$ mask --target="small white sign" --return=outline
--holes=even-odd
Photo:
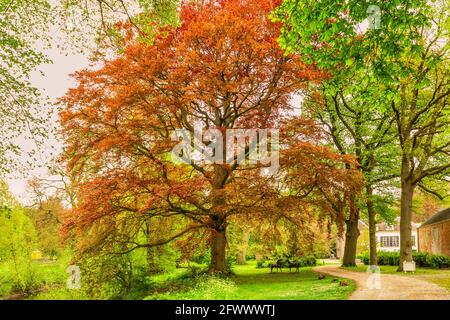
[[[409,262],[405,261],[403,263],[403,268],[404,272],[415,272],[416,270],[416,265],[414,261],[413,262]]]

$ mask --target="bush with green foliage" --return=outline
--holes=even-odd
[[[427,258],[429,255],[428,253],[424,252],[416,252],[418,253],[413,253],[413,259],[415,262],[417,267],[424,267],[428,266],[427,259]]]
[[[191,257],[190,261],[198,264],[207,265],[210,263],[211,259],[211,251],[208,249],[203,253],[195,255],[192,257]]]
[[[302,257],[298,260],[300,262],[300,266],[303,267],[310,266],[314,266],[317,264],[317,260],[316,257],[311,255],[312,256],[308,256]]]
[[[450,257],[441,255],[435,255],[424,252],[413,252],[413,261],[415,262],[417,267],[427,267],[436,269],[443,268],[450,268]],[[400,256],[398,252],[377,252],[377,264],[381,266],[386,265],[394,266],[399,265]],[[361,260],[365,265],[369,265],[370,258],[369,257],[369,253],[366,252],[359,256]]]
[[[450,257],[442,255],[433,255],[429,254],[426,258],[426,263],[429,267],[437,269],[440,268],[450,268]]]
[[[263,258],[262,260],[257,260],[256,263],[256,268],[264,268],[266,266],[266,262]]]
[[[0,294],[4,295],[11,293],[31,293],[38,285],[38,279],[35,266],[32,261],[31,256],[35,249],[36,234],[32,223],[20,207],[16,206],[8,207],[3,205],[0,209],[0,269],[2,273],[0,280]]]

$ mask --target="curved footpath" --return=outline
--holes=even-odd
[[[314,271],[338,277],[351,279],[356,282],[357,287],[354,293],[350,296],[349,300],[450,300],[450,292],[443,288],[437,285],[418,278],[417,276],[407,276],[384,274],[380,274],[380,289],[369,289],[368,280],[370,274],[363,272],[356,272],[340,269],[339,265],[326,265],[313,268]]]

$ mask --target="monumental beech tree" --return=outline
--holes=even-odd
[[[68,170],[83,177],[77,204],[65,221],[65,230],[78,236],[78,249],[87,252],[107,247],[115,253],[126,253],[138,248],[151,248],[175,241],[188,247],[207,239],[211,249],[210,272],[226,272],[226,230],[229,218],[240,215],[255,219],[277,216],[295,223],[304,212],[294,200],[304,199],[318,185],[327,190],[344,190],[353,177],[342,173],[342,168],[352,166],[353,160],[312,144],[317,137],[317,128],[309,121],[298,122],[282,131],[280,146],[292,146],[291,152],[281,152],[279,174],[261,174],[261,165],[243,165],[237,161],[206,164],[195,159],[189,164],[173,163],[170,154],[176,144],[171,138],[174,129],[186,129],[192,137],[197,127],[217,130],[223,133],[228,129],[261,129],[282,127],[281,118],[289,117],[291,96],[312,81],[320,81],[324,74],[303,63],[298,55],[285,55],[276,42],[280,34],[279,24],[271,21],[267,16],[280,1],[262,0],[211,0],[199,2],[181,2],[180,25],[160,28],[150,45],[138,40],[144,38],[127,22],[122,27],[126,42],[122,54],[95,69],[75,73],[78,86],[68,92],[61,102],[64,106],[61,117]],[[281,174],[292,163],[303,171],[293,169],[287,174]],[[289,188],[295,188],[295,192],[289,194]],[[288,182],[282,188],[283,179]]]

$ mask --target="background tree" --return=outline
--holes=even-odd
[[[408,59],[407,65],[414,73],[399,78],[397,88],[400,96],[390,102],[396,120],[398,137],[401,148],[401,213],[400,262],[399,271],[403,271],[403,261],[412,261],[412,250],[411,225],[413,212],[412,208],[414,192],[417,186],[424,192],[432,194],[443,200],[445,195],[435,189],[436,184],[432,182],[438,180],[447,184],[445,177],[450,173],[450,145],[449,141],[450,133],[449,129],[450,119],[450,82],[448,10],[444,10],[444,14],[436,15],[431,28],[415,30],[421,35],[417,41],[421,44],[421,50],[409,55],[398,58]],[[441,191],[447,191],[441,187]]]
[[[27,208],[26,212],[32,221],[36,230],[37,242],[37,246],[42,253],[47,257],[54,258],[61,255],[64,248],[60,232],[64,215],[68,212],[68,207],[64,205],[66,200],[64,192],[62,192],[58,185],[51,184],[48,179],[42,179],[34,178],[28,182],[29,192],[32,199],[31,205]],[[66,248],[70,247],[66,242]]]
[[[29,219],[24,210],[10,193],[6,183],[0,180],[0,262],[3,272],[0,278],[0,293],[3,294],[11,291],[26,292],[34,288],[36,272],[32,264],[31,257],[33,250],[35,250],[36,236],[32,221]]]
[[[279,17],[286,22],[281,43],[288,50],[299,50],[309,61],[317,63],[319,67],[327,68],[333,72],[341,66],[352,66],[361,71],[367,71],[368,76],[373,77],[379,90],[384,93],[379,96],[368,95],[364,101],[368,106],[377,105],[380,112],[395,113],[398,130],[397,134],[402,150],[415,145],[412,130],[417,130],[412,123],[407,120],[420,121],[425,118],[442,121],[443,113],[436,113],[429,109],[417,107],[414,101],[408,100],[410,95],[419,96],[421,91],[425,92],[430,90],[442,93],[444,81],[439,84],[424,81],[431,70],[446,70],[445,63],[439,62],[433,47],[439,47],[437,56],[442,56],[442,48],[448,47],[448,17],[447,13],[437,14],[436,10],[448,7],[448,2],[437,2],[432,4],[425,1],[374,1],[369,5],[376,5],[380,9],[379,26],[373,25],[366,33],[360,34],[361,23],[368,17],[368,5],[359,1],[340,2],[330,1],[318,3],[311,1],[285,1],[279,12]],[[409,178],[409,183],[403,178],[401,203],[402,211],[402,263],[405,259],[410,261],[411,245],[410,223],[413,180],[418,180]],[[403,155],[402,176],[411,175],[411,166],[415,167],[415,156]],[[426,166],[432,164],[427,161],[437,154],[422,157],[422,165]],[[415,89],[409,86],[410,94],[406,89],[406,83],[415,83]],[[428,134],[428,142],[435,141],[435,134]],[[399,104],[404,108],[403,113],[399,111]],[[426,172],[432,174],[438,173],[432,170]],[[417,150],[423,156],[420,146]],[[444,147],[440,155],[446,152]],[[439,164],[436,168],[443,168]],[[438,149],[444,145],[438,145]]]
[[[448,196],[441,200],[432,194],[420,191],[420,189],[417,189],[414,195],[413,200],[413,216],[412,221],[418,223],[424,222],[430,218],[436,213],[449,207],[450,204],[449,201],[450,200]],[[442,189],[438,191],[441,194],[448,194],[448,192],[444,192]]]
[[[377,265],[376,216],[376,200],[380,206],[388,203],[374,193],[387,192],[382,186],[386,185],[386,181],[398,176],[397,157],[399,151],[395,145],[395,132],[392,128],[395,119],[390,114],[381,112],[377,106],[365,104],[368,96],[375,97],[382,94],[373,78],[369,76],[367,72],[360,73],[349,66],[344,66],[335,72],[332,79],[324,82],[316,88],[311,88],[307,94],[304,106],[305,112],[320,122],[328,133],[330,141],[339,153],[354,155],[359,163],[359,169],[364,176],[365,184],[365,190],[364,197],[355,203],[356,208],[346,220],[346,235],[343,262],[345,266],[355,265],[356,255],[356,245],[359,233],[358,222],[360,218],[360,210],[367,213],[369,223],[370,257],[371,265]]]
[[[59,18],[57,25],[63,33],[61,34],[62,42],[70,48],[79,50],[83,52],[87,51],[93,54],[96,59],[103,59],[114,54],[114,51],[123,49],[123,35],[120,30],[120,21],[126,22],[135,29],[141,31],[145,36],[147,42],[154,33],[156,26],[169,24],[176,25],[178,22],[178,16],[177,11],[181,0],[60,0],[55,4],[54,9]]]
[[[26,165],[32,164],[37,149],[42,143],[47,133],[46,119],[48,114],[42,107],[42,98],[39,91],[31,85],[29,79],[30,75],[39,65],[48,61],[45,55],[37,50],[36,47],[46,47],[48,43],[48,27],[50,4],[45,0],[14,0],[0,0],[0,134],[2,138],[0,142],[0,175],[12,172]],[[22,139],[27,141],[29,146],[25,151],[20,147]],[[28,161],[19,156],[26,152]]]

